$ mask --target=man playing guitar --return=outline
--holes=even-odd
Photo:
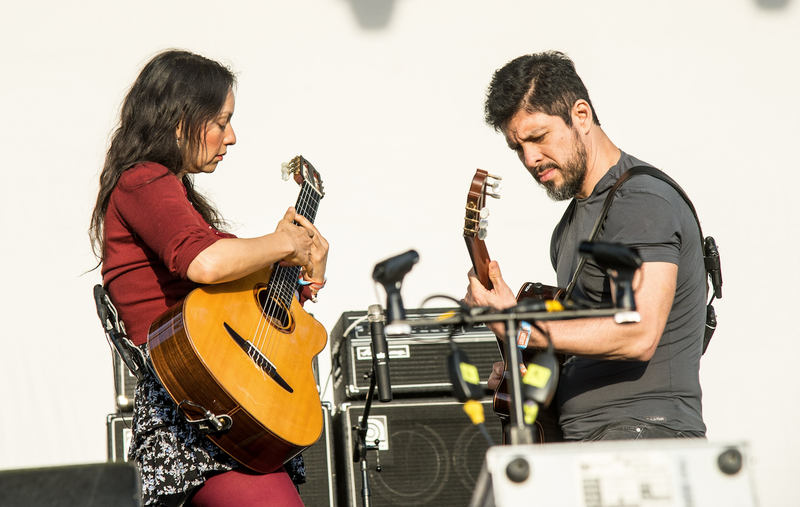
[[[555,402],[564,439],[575,441],[706,436],[702,417],[699,369],[704,330],[706,289],[702,247],[698,227],[690,208],[670,185],[653,177],[633,178],[617,192],[602,232],[602,240],[635,247],[644,262],[634,281],[636,304],[642,321],[622,326],[605,317],[541,323],[551,336],[556,351],[566,355]],[[552,236],[551,257],[560,287],[568,286],[578,263],[578,244],[587,238],[610,188],[627,169],[644,163],[618,149],[603,131],[587,92],[570,59],[560,52],[548,52],[518,57],[494,74],[485,103],[486,121],[501,133],[528,171],[553,200],[572,200]],[[498,263],[492,260],[487,271],[492,287],[488,290],[471,270],[465,301],[471,305],[506,309],[517,304],[515,293],[504,280]],[[590,260],[576,281],[574,298],[600,304],[611,300],[608,276]],[[545,337],[533,327],[528,348],[544,348],[547,344]],[[504,363],[497,363],[488,384],[494,388],[500,381]],[[500,339],[505,339],[502,323],[491,328]]]

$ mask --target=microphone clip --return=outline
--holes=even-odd
[[[383,261],[379,263],[374,267],[373,274],[373,279],[377,282],[382,284],[387,294],[387,324],[390,326],[396,320],[401,320],[405,318],[405,312],[400,291],[404,277],[419,260],[419,254],[414,250],[410,250],[406,252]],[[393,329],[390,327],[390,334]]]

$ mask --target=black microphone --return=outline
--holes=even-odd
[[[388,345],[384,331],[384,316],[382,307],[379,304],[369,305],[368,319],[369,318],[372,342],[373,364],[374,373],[376,376],[379,400],[384,403],[392,401],[392,394],[388,361],[389,361]]]
[[[616,243],[596,242],[584,242],[579,245],[579,252],[581,256],[593,258],[600,268],[608,274],[612,283],[612,298],[615,307],[632,312],[636,312],[636,307],[632,285],[635,271],[641,267],[642,261],[636,249]],[[634,321],[638,321],[638,317]]]
[[[579,246],[579,253],[585,256],[592,257],[603,270],[629,270],[634,271],[640,267],[642,262],[636,250],[617,243],[595,242],[588,242],[584,241]]]
[[[386,286],[395,286],[402,282],[403,277],[410,271],[413,266],[419,259],[418,253],[414,250],[410,250],[404,253],[383,261],[376,265],[373,272],[373,279],[378,282]]]
[[[386,333],[393,336],[397,335],[410,334],[410,327],[406,325],[394,325],[394,321],[405,320],[405,312],[400,291],[404,277],[419,260],[419,254],[414,250],[411,250],[378,263],[374,268],[373,279],[383,285],[387,294],[387,325]]]

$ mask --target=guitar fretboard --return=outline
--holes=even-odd
[[[285,304],[287,308],[290,307],[294,294],[298,287],[298,279],[301,268],[299,266],[283,267],[276,263],[267,288],[269,294],[274,294]],[[322,197],[312,185],[305,181],[302,185],[295,208],[298,214],[302,215],[312,223],[314,223],[319,204]]]

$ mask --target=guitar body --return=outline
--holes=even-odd
[[[257,291],[269,277],[270,268],[236,281],[196,289],[183,301],[157,319],[151,327],[148,343],[153,364],[163,384],[177,404],[186,399],[218,415],[229,415],[234,423],[228,431],[207,435],[214,443],[239,462],[257,472],[267,473],[275,470],[285,462],[318,440],[323,428],[322,410],[312,367],[312,359],[322,351],[327,341],[327,331],[294,300],[289,310],[290,329],[279,330],[265,317],[257,300]],[[266,355],[292,390],[288,391],[256,365],[248,354],[232,339],[224,323],[244,337],[266,326],[262,332],[269,336],[257,348]],[[180,406],[189,419],[201,419],[204,413],[189,404]]]
[[[546,407],[541,407],[536,420],[538,434],[534,435],[535,441],[542,443],[547,442],[564,441],[558,422],[558,415],[556,405],[552,403]],[[508,392],[509,364],[506,357],[504,344],[498,340],[499,346],[504,364],[503,376],[495,391],[493,399],[493,409],[499,417],[506,419],[510,416],[512,401]],[[564,293],[564,289],[539,283],[526,282],[520,289],[517,295],[517,302],[531,298],[546,300],[560,300]],[[543,351],[540,349],[531,348],[520,351],[522,364],[529,364],[536,355]],[[559,363],[563,364],[563,356],[558,354]]]
[[[327,341],[327,333],[323,326],[306,312],[294,296],[298,283],[299,267],[281,267],[277,263],[240,279],[221,284],[203,286],[190,292],[185,299],[156,319],[150,327],[148,345],[153,366],[160,380],[189,422],[213,429],[206,436],[241,464],[259,473],[270,473],[319,439],[323,428],[323,413],[312,367],[313,358],[322,351]],[[322,191],[318,181],[316,188],[305,183],[319,175],[305,174],[296,210],[312,222]],[[306,170],[315,173],[312,166],[299,156],[283,172]],[[207,421],[210,414],[228,423],[221,428],[214,428]]]

